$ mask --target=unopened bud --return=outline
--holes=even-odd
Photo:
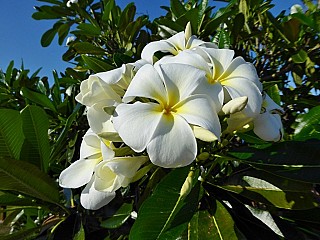
[[[244,97],[239,97],[231,100],[225,104],[222,108],[222,112],[227,115],[229,114],[233,114],[237,112],[239,112],[244,109],[247,104],[248,100],[248,97],[246,96],[242,96]]]
[[[181,188],[180,192],[180,196],[182,197],[186,197],[190,192],[192,188],[193,179],[194,171],[190,171],[186,179]]]

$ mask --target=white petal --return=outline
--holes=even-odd
[[[103,80],[105,83],[110,84],[116,84],[122,77],[123,72],[124,74],[126,67],[124,63],[120,68],[118,68],[105,72],[101,72],[94,75],[96,76]]]
[[[123,101],[126,102],[132,98],[130,97],[142,97],[154,99],[160,103],[166,102],[167,100],[167,96],[163,82],[155,68],[152,65],[148,64],[146,65],[145,65],[141,68],[139,70],[133,79],[123,98]]]
[[[145,103],[137,102],[133,104],[120,104],[116,109],[116,115],[113,119],[115,129],[116,129],[123,141],[135,151],[140,152],[144,150],[149,142],[160,120],[161,116],[161,112],[159,112],[159,105],[154,103]]]
[[[172,106],[182,100],[191,95],[201,83],[207,81],[205,76],[205,72],[194,67],[189,65],[175,63],[169,64],[159,65],[161,72],[166,88],[168,95],[169,100],[168,104]]]
[[[146,45],[142,51],[141,56],[141,58],[147,61],[152,64],[154,63],[154,54],[159,51],[164,52],[176,52],[175,47],[170,43],[166,40],[162,40],[158,41],[152,42]]]
[[[105,112],[104,108],[114,106],[115,102],[116,101],[110,100],[105,100],[97,103],[88,108],[87,113],[87,117],[90,128],[96,133],[99,134],[103,132],[105,132],[108,127],[108,121],[110,120],[111,116],[111,115]]]
[[[219,78],[228,67],[232,61],[234,55],[234,51],[232,50],[226,49],[200,48],[202,51],[206,53],[210,60],[213,65],[213,75],[215,79]]]
[[[254,132],[257,136],[266,141],[277,141],[281,140],[282,134],[282,125],[280,116],[278,114],[274,114],[264,113],[255,118],[253,122],[254,124]]]
[[[268,94],[265,94],[264,97],[263,103],[263,107],[265,107],[266,111],[278,110],[281,112],[284,110],[277,104],[272,100]]]
[[[99,137],[90,129],[88,129],[88,130],[84,136],[80,147],[80,159],[85,159],[95,157],[99,154],[101,154],[100,143],[101,142]]]
[[[106,164],[114,173],[123,175],[127,177],[128,178],[133,178],[137,171],[144,163],[148,161],[148,157],[144,156],[137,156],[135,157],[123,157],[113,158],[113,160],[112,161],[108,161]]]
[[[190,126],[184,119],[176,114],[163,114],[162,118],[151,141],[147,147],[147,151],[150,159],[153,164],[163,167],[167,168],[182,167],[188,165],[195,159],[197,151],[196,139]]]
[[[176,108],[176,114],[179,114],[181,116],[190,124],[199,126],[210,131],[219,138],[221,133],[221,128],[218,116],[216,112],[215,108],[210,99],[203,95],[194,95],[187,98],[179,103]]]
[[[125,176],[116,174],[110,169],[108,165],[107,166],[108,161],[103,161],[99,164],[98,164],[95,170],[94,188],[99,191],[109,192],[113,192],[119,189],[121,186],[125,178]]]
[[[262,101],[262,96],[260,91],[256,85],[252,82],[247,80],[248,79],[237,78],[222,82],[226,85],[224,87],[230,95],[232,99],[238,98],[240,97],[247,96],[248,98],[248,102],[246,106],[242,111],[248,116],[246,117],[254,117],[258,114],[260,113]]]
[[[227,80],[235,78],[243,78],[247,79],[252,82],[259,88],[260,92],[262,91],[262,85],[260,81],[255,68],[251,63],[245,62],[245,60],[241,57],[236,57],[220,77],[219,79],[221,80],[222,84],[224,84],[224,81]]]
[[[76,96],[76,100],[82,104],[87,106],[91,106],[97,102],[98,102],[104,99],[109,99],[114,100],[121,103],[121,99],[117,93],[113,90],[111,86],[103,81],[98,77],[93,75],[92,75],[86,80],[84,80],[81,84],[80,89],[80,93]]]
[[[110,148],[111,142],[109,141],[104,141],[106,140],[102,141],[101,142],[101,149],[102,159],[105,160],[113,159],[115,155],[115,152]]]
[[[59,184],[61,187],[68,188],[77,188],[82,186],[89,182],[92,176],[95,167],[98,163],[100,161],[96,159],[82,160],[82,159],[73,163],[67,168],[61,172],[59,179]]]
[[[179,53],[177,51],[186,49],[186,43],[185,34],[184,32],[180,32],[167,39],[166,41],[170,43],[174,46],[174,50],[173,51],[171,50],[170,52],[175,55]]]
[[[81,204],[85,209],[96,210],[106,205],[113,200],[116,194],[115,192],[101,192],[94,189],[93,183],[95,178],[94,179],[94,175],[91,180],[83,190],[81,194],[80,199]]]

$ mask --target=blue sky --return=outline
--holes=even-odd
[[[59,72],[64,72],[64,69],[70,65],[62,60],[62,54],[67,50],[65,45],[59,46],[56,39],[49,47],[43,48],[40,44],[40,40],[43,33],[47,30],[52,27],[53,21],[47,20],[36,21],[30,17],[34,11],[33,6],[40,6],[46,4],[35,0],[9,0],[2,1],[0,11],[0,69],[5,70],[11,60],[14,60],[16,68],[21,65],[23,59],[24,66],[33,72],[42,66],[40,76],[48,76],[50,80],[52,77],[52,70],[56,70]],[[170,0],[136,0],[137,14],[148,14],[152,18],[157,17],[166,12],[159,7],[162,5],[169,5]],[[274,0],[275,7],[273,11],[275,15],[282,10],[289,10],[293,4],[301,4],[301,0]],[[133,1],[127,0],[116,0],[116,3],[123,8],[126,4]],[[212,0],[210,4],[215,5],[215,1]]]

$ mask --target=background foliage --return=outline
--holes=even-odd
[[[187,1],[171,0],[170,5],[163,7],[168,13],[151,21],[147,15],[137,15],[134,3],[129,4],[125,9],[120,9],[113,0],[82,0],[68,8],[65,0],[39,0],[39,5],[32,17],[36,20],[53,20],[53,27],[43,34],[41,41],[43,47],[58,43],[62,45],[71,33],[75,39],[68,42],[68,49],[62,57],[66,61],[74,64],[74,68],[67,68],[64,73],[53,72],[54,83],[49,83],[48,78],[38,76],[39,71],[32,73],[22,65],[17,69],[12,61],[5,71],[0,72],[0,200],[2,223],[0,227],[1,239],[231,239],[320,239],[319,185],[320,181],[320,110],[319,83],[320,47],[319,37],[320,27],[320,6],[308,0],[304,0],[304,11],[288,15],[282,12],[277,16],[271,15],[272,1],[258,0],[230,0],[225,8],[217,9],[206,1],[191,0]],[[192,169],[192,190],[185,198],[179,195],[181,187],[189,173],[189,167],[169,171],[155,167],[139,181],[122,190],[108,206],[96,211],[84,210],[79,203],[80,189],[73,191],[59,188],[56,180],[62,170],[78,159],[81,140],[88,127],[83,108],[74,99],[78,92],[80,83],[91,74],[120,67],[124,63],[133,62],[139,59],[142,48],[151,41],[169,37],[175,33],[183,30],[187,22],[191,22],[193,33],[203,40],[216,42],[220,48],[230,48],[255,66],[265,89],[272,99],[283,107],[284,141],[277,143],[271,143],[258,139],[252,132],[240,133],[236,136],[210,147],[199,145],[200,153]],[[139,213],[136,220],[132,211]]]

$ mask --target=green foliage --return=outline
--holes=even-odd
[[[39,0],[40,7],[35,7],[34,20],[52,20],[53,26],[44,33],[40,44],[45,47],[54,43],[55,37],[61,46],[71,33],[75,39],[68,43],[63,59],[75,64],[75,68],[69,68],[63,73],[53,72],[52,81],[38,75],[41,69],[33,73],[22,66],[16,69],[12,60],[5,71],[0,70],[0,203],[3,223],[0,227],[8,230],[0,239],[61,239],[65,237],[73,239],[256,239],[311,239],[318,239],[320,235],[319,187],[320,179],[319,151],[320,117],[320,83],[319,7],[311,1],[305,1],[304,12],[289,14],[282,12],[277,16],[272,15],[272,1],[260,0],[255,1],[239,0],[226,1],[226,7],[215,10],[214,4],[206,0],[170,0],[170,6],[162,7],[168,12],[151,22],[147,16],[138,14],[133,2],[121,10],[114,0],[85,0],[67,7],[66,0]],[[88,74],[108,71],[139,59],[142,49],[148,42],[170,37],[177,32],[183,31],[187,22],[191,22],[192,32],[201,39],[217,43],[218,47],[234,49],[235,53],[254,65],[269,96],[283,108],[284,137],[280,143],[269,143],[260,139],[250,131],[228,139],[227,143],[214,143],[209,147],[199,144],[200,155],[192,166],[192,183],[187,190],[188,196],[181,197],[180,191],[190,171],[190,167],[172,170],[146,166],[131,185],[117,192],[117,197],[105,207],[93,212],[86,211],[79,204],[80,188],[72,192],[67,189],[62,190],[55,181],[62,170],[78,159],[81,139],[88,127],[83,107],[75,101],[81,81],[88,78]],[[115,148],[116,156],[125,156],[133,154],[128,147]],[[137,212],[137,218],[132,217]]]

